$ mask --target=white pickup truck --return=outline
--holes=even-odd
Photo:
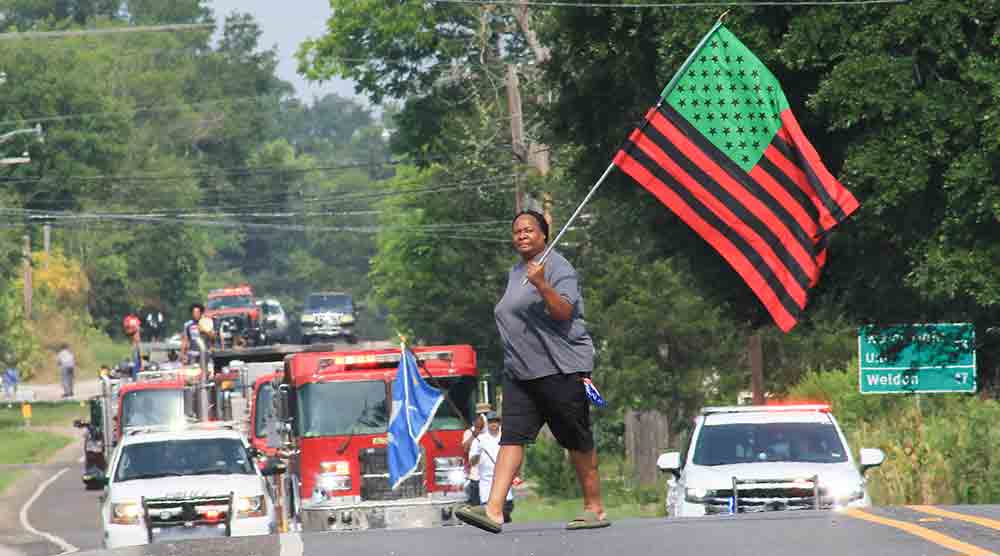
[[[667,512],[670,517],[685,517],[795,510],[834,509],[869,506],[870,502],[866,487],[865,471],[884,462],[884,453],[877,449],[861,449],[859,461],[854,460],[845,438],[827,405],[810,405],[707,407],[697,419],[687,454],[669,452],[661,455],[657,463],[659,468],[672,474],[668,482]]]
[[[103,541],[106,548],[210,537],[260,535],[274,533],[276,525],[274,505],[264,478],[271,470],[260,471],[252,460],[246,442],[240,433],[230,427],[216,423],[206,423],[173,430],[164,427],[130,431],[114,453],[108,474],[99,478],[106,486],[101,511],[104,534]]]

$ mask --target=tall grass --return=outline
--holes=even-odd
[[[1000,420],[1000,403],[964,394],[888,395],[861,395],[858,390],[858,374],[856,366],[845,371],[815,372],[807,374],[799,384],[790,391],[790,400],[828,401],[853,448],[880,448],[887,455],[883,466],[868,472],[869,489],[875,503],[881,505],[916,504],[980,504],[1000,502],[1000,429],[996,425]]]

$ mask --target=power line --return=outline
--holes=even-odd
[[[859,5],[897,4],[908,4],[911,0],[806,0],[802,1],[782,0],[743,1],[737,0],[729,1],[723,0],[713,1],[667,2],[641,3],[596,3],[550,0],[429,0],[433,3],[450,4],[485,5],[498,5],[544,7],[591,8],[635,9],[652,8],[687,8],[720,7],[796,6],[836,6]]]
[[[227,102],[246,102],[274,96],[270,94],[252,96],[223,98],[169,106],[152,106],[139,108],[97,112],[64,114],[44,117],[29,118],[0,121],[0,125],[8,125],[51,122],[56,121],[62,121],[110,115],[149,113],[179,110],[201,106],[215,105]]]
[[[48,38],[64,38],[95,35],[117,34],[151,32],[170,32],[204,30],[215,29],[215,24],[183,24],[144,26],[115,27],[100,29],[88,29],[57,31],[44,31],[22,32],[0,33],[0,41],[7,40]]]

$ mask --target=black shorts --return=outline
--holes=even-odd
[[[530,380],[520,380],[510,377],[505,372],[503,382],[502,421],[501,445],[523,445],[533,443],[543,424],[547,424],[557,441],[563,448],[574,451],[587,452],[595,448],[590,418],[589,401],[582,381],[587,375],[579,373],[569,374],[557,374]]]

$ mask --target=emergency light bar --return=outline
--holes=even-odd
[[[756,406],[732,406],[706,407],[701,410],[701,415],[707,415],[725,413],[749,413],[772,412],[812,411],[819,412],[830,412],[830,406],[827,404],[799,404],[795,405],[778,405]]]
[[[142,371],[136,374],[136,382],[153,382],[176,381],[179,379],[179,373],[175,370],[162,370],[160,371]]]
[[[354,369],[363,368],[376,368],[390,364],[398,364],[401,358],[401,353],[394,353],[346,355],[335,355],[334,357],[321,359],[318,364],[318,370],[322,370],[330,366],[341,366]],[[417,360],[422,361],[438,360],[451,361],[454,356],[452,351],[431,351],[414,353]]]

